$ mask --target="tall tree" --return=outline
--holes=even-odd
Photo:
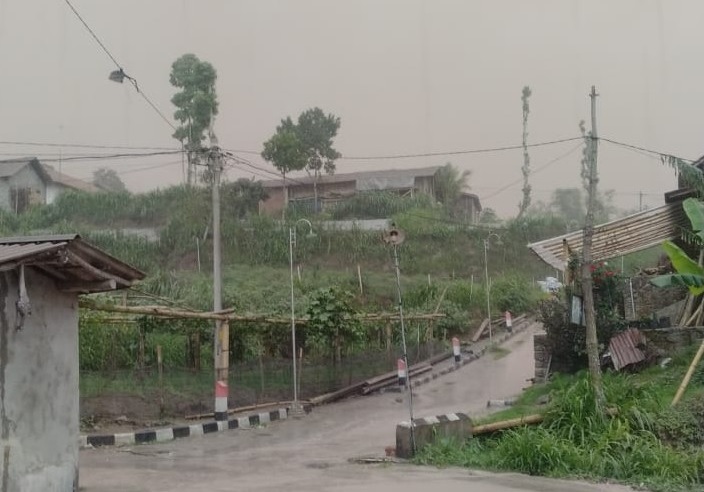
[[[177,108],[174,114],[175,119],[181,123],[173,135],[175,139],[179,140],[186,149],[188,158],[188,184],[194,184],[196,176],[196,166],[202,146],[202,142],[214,116],[218,114],[218,105],[215,84],[217,77],[216,69],[209,63],[200,60],[195,54],[184,54],[173,63],[170,78],[170,83],[181,90],[172,97],[171,101]]]
[[[123,192],[127,191],[126,186],[115,170],[108,168],[99,168],[93,172],[93,184],[98,187],[106,191],[115,192]]]
[[[257,213],[258,209],[259,203],[267,198],[267,194],[260,181],[256,181],[245,178],[240,178],[233,182],[225,183],[222,187],[223,211],[231,217],[235,217],[238,219],[244,219]]]
[[[292,171],[305,170],[313,179],[315,209],[318,210],[318,203],[317,184],[323,173],[332,174],[336,171],[335,161],[342,155],[333,148],[333,141],[340,127],[340,119],[332,114],[325,114],[322,109],[316,107],[305,111],[300,114],[295,125],[290,116],[282,120],[275,133],[270,139],[265,142],[262,157],[273,164],[282,174],[284,178],[284,188],[286,175]]]
[[[523,157],[524,162],[522,167],[523,181],[523,189],[522,187],[523,197],[519,205],[518,219],[523,216],[531,204],[531,194],[532,188],[529,183],[530,171],[530,157],[528,152],[527,141],[528,134],[527,127],[528,118],[530,110],[529,103],[529,99],[532,93],[529,86],[524,86],[522,92],[522,97],[523,131],[522,135]]]
[[[286,117],[276,129],[276,133],[268,140],[264,143],[263,150],[261,154],[264,159],[272,164],[283,176],[285,206],[288,206],[288,192],[286,180],[286,175],[293,171],[303,170],[307,163],[303,145],[298,135],[297,129],[290,117]]]
[[[314,203],[316,214],[319,209],[318,201],[317,184],[323,172],[327,174],[334,174],[336,167],[335,162],[341,155],[333,146],[333,140],[336,136],[341,124],[340,118],[332,114],[325,114],[322,109],[316,107],[305,111],[298,117],[297,131],[298,137],[302,145],[306,160],[305,169],[313,178],[314,192]]]

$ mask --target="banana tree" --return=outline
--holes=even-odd
[[[684,286],[688,288],[691,295],[695,297],[704,293],[704,267],[696,260],[691,258],[679,247],[671,241],[665,241],[663,247],[677,273],[659,276],[650,281],[658,287],[677,286]],[[687,231],[684,236],[688,241],[701,246],[704,242],[704,203],[694,198],[688,198],[683,203],[683,208],[690,221],[692,228],[692,232]]]

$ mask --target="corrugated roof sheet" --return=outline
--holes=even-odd
[[[50,178],[53,182],[69,188],[90,193],[96,193],[104,191],[91,183],[67,175],[59,172],[51,166],[42,165]]]
[[[60,249],[61,247],[66,245],[66,242],[43,242],[41,243],[5,244],[0,244],[0,265],[7,262],[19,260],[43,253]]]
[[[60,173],[52,167],[41,163],[35,158],[30,157],[26,158],[5,160],[0,160],[0,178],[8,178],[14,175],[28,165],[35,166],[36,171],[40,174],[43,179],[72,189],[94,193],[102,191],[101,189],[88,182]]]
[[[403,179],[401,178],[413,179],[417,177],[431,177],[441,168],[439,166],[421,168],[380,170],[376,171],[366,171],[328,175],[324,175],[320,177],[318,184],[325,183],[336,183],[352,181],[357,181],[381,179]],[[288,186],[305,185],[313,184],[314,179],[310,176],[293,177],[286,180]],[[261,181],[264,188],[274,188],[283,186],[283,179]]]
[[[636,364],[645,360],[645,355],[641,347],[644,348],[646,343],[644,335],[634,328],[630,328],[612,337],[609,344],[609,350],[614,367],[617,371],[632,364]]]
[[[31,267],[56,280],[60,286],[71,288],[73,292],[95,292],[128,287],[135,281],[145,277],[144,273],[85,242],[76,234],[62,235],[36,236],[0,238],[0,270],[11,270],[22,264]]]
[[[645,249],[659,244],[666,240],[679,237],[681,228],[687,227],[688,221],[680,202],[668,204],[654,209],[641,212],[594,227],[592,257],[595,262],[606,260]],[[583,236],[583,231],[578,231],[527,245],[533,251],[544,261],[554,268],[564,271],[567,259],[565,253],[563,243],[566,242],[571,252],[579,254],[582,250]]]

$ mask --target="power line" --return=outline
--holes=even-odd
[[[139,153],[113,154],[107,155],[104,154],[100,155],[84,155],[64,157],[49,159],[42,159],[42,162],[61,162],[84,161],[112,160],[117,159],[140,158],[159,156],[180,154],[183,151],[161,151],[163,152]]]
[[[513,145],[509,146],[453,151],[447,151],[423,153],[409,154],[382,155],[374,156],[342,156],[339,160],[386,160],[412,158],[428,157],[457,155],[487,153],[522,149],[524,145]],[[578,140],[583,141],[581,136],[536,143],[527,145],[527,147],[538,147],[551,145]]]
[[[174,130],[177,130],[177,127],[171,123],[171,122],[143,91],[139,87],[137,80],[127,75],[122,67],[117,60],[107,48],[97,35],[71,3],[69,0],[64,0],[65,2],[94,39],[102,49],[118,68],[121,75],[129,80],[133,85],[138,93],[161,118],[164,121]]]
[[[266,173],[276,178],[281,179],[281,176],[277,172],[271,171],[261,167],[254,164],[250,161],[244,158],[235,155],[231,152],[225,152],[226,157],[230,158],[233,161],[264,173]],[[311,184],[294,178],[287,177],[286,180],[293,183],[304,185]]]
[[[670,156],[674,157],[688,163],[694,162],[694,159],[687,159],[675,156],[671,154],[661,152],[630,144],[606,138],[602,137],[599,137],[598,140],[603,141],[619,146],[643,152],[654,155],[659,157]]]
[[[79,13],[70,2],[69,0],[65,0],[65,2],[69,7],[84,26],[94,39],[108,56],[114,63],[117,67],[121,69],[120,65],[116,59],[107,48]]]
[[[174,147],[138,146],[110,145],[72,143],[74,144],[47,142],[25,141],[0,141],[0,145],[24,146],[35,147],[77,148],[98,149],[140,150],[179,150]]]
[[[574,147],[566,153],[559,156],[551,160],[539,167],[534,171],[530,174],[532,175],[536,174],[546,169],[552,165],[563,159],[567,157],[582,147],[582,143],[581,143]],[[482,200],[486,200],[490,198],[494,197],[499,194],[517,184],[523,182],[523,177],[504,186],[499,188],[497,191],[482,198]]]
[[[164,167],[183,164],[181,161],[170,161],[172,162],[163,163],[155,165],[121,171],[117,172],[118,176],[119,175],[131,174]]]

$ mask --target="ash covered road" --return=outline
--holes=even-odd
[[[223,432],[158,444],[118,448],[89,449],[81,452],[80,470],[81,490],[88,492],[173,492],[277,491],[346,492],[366,491],[411,492],[438,489],[444,492],[575,491],[612,491],[629,489],[611,486],[558,481],[514,475],[500,475],[464,470],[444,470],[406,465],[363,465],[350,463],[350,459],[366,456],[383,456],[385,447],[395,444],[395,424],[409,418],[407,400],[396,392],[356,398],[317,408],[303,419],[277,422],[261,428]],[[528,330],[503,344],[511,352],[498,360],[491,353],[459,370],[414,390],[415,417],[420,417],[460,411],[476,416],[486,411],[486,400],[518,395],[533,372],[532,331]]]

